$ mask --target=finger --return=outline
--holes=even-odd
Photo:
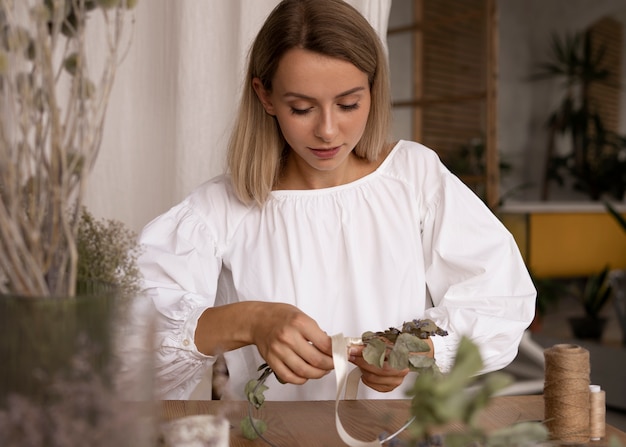
[[[277,376],[284,382],[296,384],[302,384],[311,379],[318,379],[324,376],[330,372],[330,370],[322,369],[312,366],[305,361],[299,356],[292,352],[282,359],[278,358],[274,359],[266,359],[266,360]]]
[[[366,371],[376,375],[392,377],[396,376],[403,377],[409,373],[409,369],[407,368],[400,370],[393,368],[385,361],[382,368],[375,365],[370,364],[362,357],[356,356],[353,361],[351,360],[352,363],[359,367],[362,371]]]
[[[280,378],[285,382],[300,384],[309,379],[317,379],[322,377],[328,373],[333,367],[332,357],[328,356],[319,350],[313,345],[302,338],[299,342],[282,343],[274,344],[264,358]]]
[[[297,385],[301,385],[307,382],[308,379],[297,375],[281,361],[275,362],[266,359],[266,361],[271,368],[278,379],[283,382]]]
[[[361,379],[364,384],[373,389],[380,392],[389,392],[395,389],[402,384],[404,377],[397,376],[391,377],[380,376],[367,372],[363,372]]]
[[[308,319],[301,329],[302,337],[319,351],[326,355],[324,359],[325,361],[327,357],[332,357],[332,339],[326,332],[322,331],[313,319]]]
[[[348,353],[349,357],[349,361],[354,362],[356,359],[356,357],[362,357],[362,354],[364,347],[365,349],[365,345],[351,345],[350,344]]]

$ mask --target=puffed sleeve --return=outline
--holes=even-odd
[[[448,330],[449,336],[433,338],[437,362],[443,371],[447,371],[452,365],[461,336],[469,336],[479,347],[484,363],[483,373],[503,368],[515,358],[522,335],[534,316],[536,292],[529,274],[512,235],[478,197],[457,178],[443,167],[439,166],[440,177],[434,195],[426,201],[422,225],[427,289],[433,304],[432,308],[426,310],[425,317],[431,319]]]
[[[143,278],[144,293],[153,301],[156,312],[155,332],[156,354],[155,362],[156,374],[156,394],[163,399],[183,399],[188,397],[201,379],[207,368],[211,367],[215,361],[214,357],[204,355],[198,351],[193,341],[198,319],[205,309],[214,305],[221,264],[215,236],[207,224],[193,209],[188,201],[184,201],[150,223],[145,227],[140,236],[142,252],[138,262]]]

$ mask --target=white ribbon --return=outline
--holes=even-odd
[[[355,438],[348,434],[341,423],[339,415],[339,403],[341,399],[342,391],[346,390],[345,395],[346,399],[355,399],[361,373],[358,367],[348,374],[348,347],[354,340],[340,333],[332,336],[332,346],[334,366],[337,386],[335,408],[336,429],[342,440],[350,447],[369,447],[380,446],[381,442],[377,439],[372,441],[362,441]]]

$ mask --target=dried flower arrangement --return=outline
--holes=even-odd
[[[130,16],[127,11],[135,5],[136,0],[0,0],[0,151],[0,293],[24,296],[74,296],[76,292],[78,257],[77,236],[86,182],[98,154],[102,138],[107,107],[117,68],[132,37],[126,30]],[[96,43],[88,39],[87,23],[98,18],[94,31],[103,30]]]
[[[141,275],[137,262],[141,250],[137,242],[137,234],[125,226],[122,222],[112,219],[97,219],[84,207],[80,214],[76,243],[78,255],[77,274],[77,293],[94,293],[93,287],[114,287],[123,298],[130,297],[139,292]]]
[[[88,445],[141,445],[124,435],[136,429],[137,419],[112,390],[118,359],[113,351],[114,335],[110,325],[117,315],[114,304],[138,289],[139,272],[134,264],[139,253],[135,235],[118,221],[94,219],[82,205],[87,181],[100,149],[108,103],[117,70],[132,40],[132,9],[138,0],[0,0],[0,207],[0,353],[4,363],[0,375],[0,444],[9,446]]]
[[[132,352],[134,370],[128,371],[115,349],[116,344],[128,343],[121,328],[128,326],[126,309],[139,287],[140,275],[136,262],[141,249],[136,243],[136,235],[119,221],[95,218],[85,208],[80,212],[77,238],[78,261],[77,272],[77,296],[65,299],[17,297],[0,297],[0,356],[6,359],[0,371],[0,445],[40,447],[57,445],[126,446],[133,447],[148,445],[155,432],[150,420],[137,413],[141,410],[124,402],[130,392],[149,399],[151,390],[139,382],[144,381],[151,363],[146,351]],[[132,333],[135,344],[150,336],[148,327],[142,327]]]

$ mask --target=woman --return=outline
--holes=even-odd
[[[385,55],[375,31],[359,13],[341,0],[284,0],[271,13],[254,41],[238,117],[229,145],[229,173],[211,180],[145,228],[140,239],[146,250],[140,261],[146,289],[159,311],[158,387],[162,398],[188,398],[206,370],[214,364],[217,355],[224,354],[230,376],[227,395],[243,399],[244,383],[258,375],[257,367],[266,361],[286,385],[268,382],[267,399],[296,400],[335,399],[330,335],[340,332],[357,338],[365,331],[383,330],[415,318],[431,318],[450,335],[431,339],[430,353],[444,372],[451,366],[459,339],[466,334],[479,345],[487,371],[502,368],[514,358],[523,332],[533,318],[535,291],[513,238],[480,200],[441,164],[433,151],[412,141],[387,144],[390,116],[389,82]],[[403,398],[412,382],[405,371],[374,367],[364,362],[358,347],[351,348],[350,360],[363,371],[359,397]]]

